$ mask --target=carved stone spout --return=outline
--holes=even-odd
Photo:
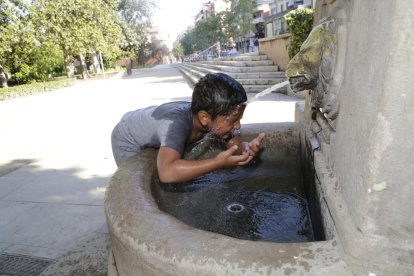
[[[321,21],[311,32],[306,40],[302,45],[300,51],[289,63],[286,71],[286,75],[289,79],[291,87],[294,92],[305,90],[312,90],[312,107],[319,110],[324,113],[326,118],[333,119],[337,117],[339,110],[339,105],[337,98],[336,91],[333,91],[329,88],[333,78],[337,49],[336,26],[335,19],[330,17]]]

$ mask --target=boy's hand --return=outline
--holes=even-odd
[[[244,153],[248,153],[250,157],[251,156],[255,156],[262,148],[262,143],[265,137],[265,133],[260,133],[259,135],[250,142],[244,142],[240,145],[242,145],[242,152]]]
[[[222,168],[228,168],[232,167],[245,165],[251,161],[253,157],[254,156],[250,156],[248,152],[244,152],[240,155],[233,155],[238,149],[238,145],[234,145],[227,150],[220,153],[216,156],[216,159],[218,159],[222,165]]]

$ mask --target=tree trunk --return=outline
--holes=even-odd
[[[73,76],[73,72],[71,71],[70,64],[70,58],[65,52],[64,57],[64,62],[65,66],[66,74],[68,78],[72,78]]]
[[[80,64],[82,76],[83,79],[88,79],[88,73],[87,68],[83,54],[79,54]]]
[[[127,74],[130,75],[132,74],[132,60],[129,56],[127,59]]]
[[[101,67],[102,74],[103,73],[105,73],[103,59],[102,58],[102,54],[100,50],[99,52],[99,59]]]

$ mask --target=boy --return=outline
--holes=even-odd
[[[170,183],[188,181],[202,175],[218,169],[228,168],[245,165],[250,162],[255,154],[260,150],[265,134],[261,133],[249,143],[240,141],[240,136],[232,137],[233,131],[241,129],[240,121],[243,115],[247,98],[244,88],[235,79],[221,73],[207,75],[200,79],[194,88],[191,103],[182,101],[166,103],[159,106],[153,106],[126,113],[115,127],[112,133],[112,147],[115,160],[118,166],[145,148],[159,148],[157,159],[157,167],[160,180],[164,183]],[[211,132],[217,136],[227,140],[227,150],[219,153],[216,157],[202,160],[185,160],[181,158],[187,145],[201,139],[206,134]]]

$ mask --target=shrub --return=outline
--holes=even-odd
[[[75,79],[64,78],[64,79],[57,80],[46,82],[33,83],[29,84],[22,85],[4,88],[0,88],[0,100],[4,100],[18,97],[23,96],[41,93],[53,90],[64,87],[68,87],[74,85]]]
[[[312,29],[313,24],[313,20],[314,10],[309,8],[299,8],[287,13],[284,17],[287,24],[287,28],[292,37],[290,42],[287,46],[288,51],[289,59],[291,59],[298,53],[303,42],[305,41]]]

